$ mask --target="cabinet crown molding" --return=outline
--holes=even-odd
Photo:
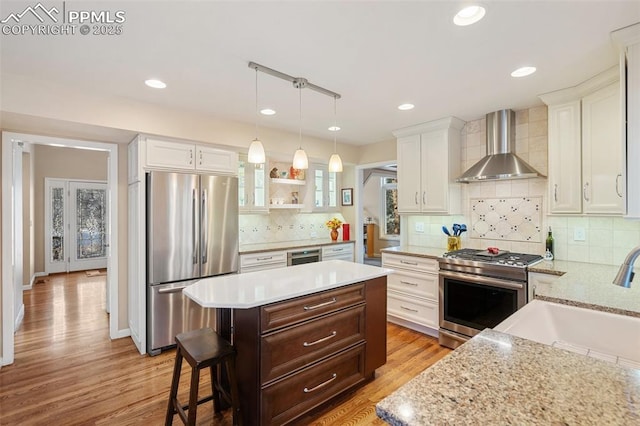
[[[620,75],[619,66],[617,65],[575,86],[539,95],[539,98],[547,105],[552,105],[579,100],[585,96],[611,84],[614,83],[620,79]]]
[[[447,129],[452,128],[460,131],[464,126],[466,122],[456,117],[448,117],[440,119],[415,125],[396,130],[392,132],[395,137],[401,137],[424,133],[436,130]]]
[[[640,22],[611,32],[611,38],[620,50],[624,50],[624,48],[630,45],[640,43]]]

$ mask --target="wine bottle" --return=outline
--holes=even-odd
[[[554,250],[553,249],[554,241],[551,228],[550,226],[548,229],[548,235],[546,239],[545,245],[546,251],[547,251],[553,255]]]

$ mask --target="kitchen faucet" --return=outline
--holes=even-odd
[[[627,288],[631,287],[631,282],[634,276],[633,267],[635,261],[640,254],[640,245],[631,250],[624,261],[620,267],[618,272],[613,282],[615,284]]]

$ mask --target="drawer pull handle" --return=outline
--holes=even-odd
[[[273,258],[273,256],[268,256],[270,257],[265,257],[259,258],[261,257],[256,258],[257,261],[261,261],[274,259]]]
[[[309,389],[310,388],[305,387],[303,391],[306,393],[310,393],[315,391],[327,385],[331,382],[335,380],[337,378],[337,374],[333,373],[332,377],[324,382],[321,383],[314,387]]]
[[[410,262],[403,260],[399,261],[403,264],[412,265],[417,266],[419,264],[416,262]]]
[[[337,335],[337,332],[335,331],[334,330],[331,334],[323,338],[321,338],[313,342],[304,342],[303,345],[305,347],[309,347],[325,341],[329,340],[333,338]]]
[[[304,306],[304,309],[305,311],[312,310],[326,306],[330,305],[337,302],[337,300],[334,296],[331,300],[326,302],[311,306]]]
[[[404,281],[399,281],[403,284],[414,286],[419,286],[417,285],[419,284],[410,282]]]
[[[419,311],[415,309],[409,308],[406,307],[401,305],[401,308],[408,311],[416,313],[420,312]]]

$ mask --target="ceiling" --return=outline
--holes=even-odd
[[[19,76],[66,86],[102,97],[108,96],[203,113],[229,120],[255,123],[255,72],[246,65],[250,60],[342,94],[337,107],[339,142],[360,145],[392,139],[392,130],[452,115],[468,121],[500,108],[520,109],[542,104],[537,95],[577,84],[617,64],[617,53],[610,40],[610,32],[640,21],[640,1],[486,1],[482,2],[488,10],[484,19],[475,25],[457,28],[451,20],[463,2],[452,1],[256,2],[113,1],[91,2],[67,1],[64,7],[88,10],[124,10],[126,17],[121,35],[30,36],[0,36],[2,85]],[[299,92],[288,82],[259,73],[259,104],[277,110],[275,116],[259,118],[259,125],[298,132],[299,124]],[[333,98],[304,88],[302,94],[303,132],[332,140],[333,134],[326,129],[333,124]],[[37,2],[3,2],[0,8],[0,20]],[[539,71],[529,77],[514,80],[509,73],[522,65],[535,65]],[[147,78],[159,78],[169,85],[165,90],[150,89],[142,83]],[[399,111],[396,106],[407,101],[416,105],[412,111]],[[42,1],[47,8],[62,2]]]

